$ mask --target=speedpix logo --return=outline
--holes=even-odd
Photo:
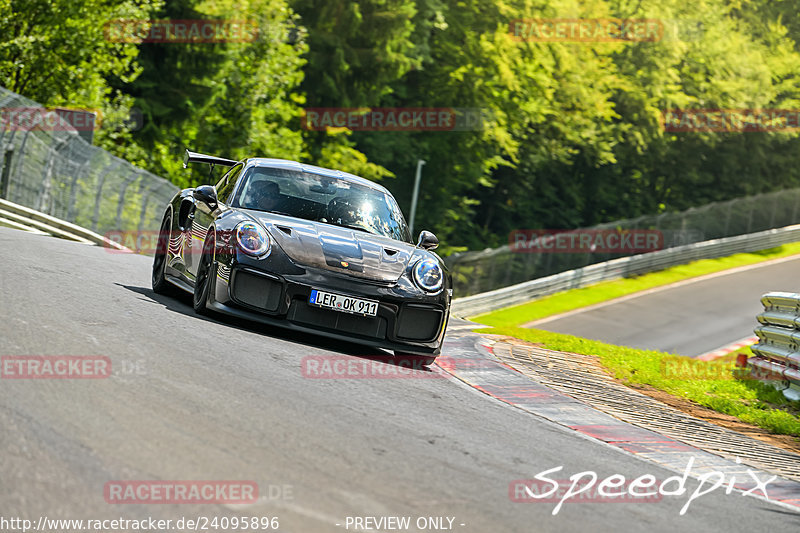
[[[556,516],[566,502],[577,503],[584,502],[635,503],[658,502],[665,496],[680,496],[689,495],[679,514],[685,515],[694,500],[724,487],[725,494],[731,494],[737,487],[746,485],[751,488],[742,492],[742,496],[759,493],[769,499],[767,486],[778,477],[773,476],[765,480],[752,470],[747,470],[748,477],[744,479],[717,471],[706,472],[698,476],[699,484],[690,495],[686,485],[691,475],[695,457],[690,457],[682,475],[675,475],[661,481],[651,474],[645,474],[629,481],[624,475],[616,474],[601,479],[595,471],[586,471],[573,474],[566,480],[553,479],[550,475],[563,471],[563,465],[537,473],[532,480],[514,480],[509,485],[509,499],[517,503],[557,503],[551,513]]]

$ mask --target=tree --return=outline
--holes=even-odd
[[[120,145],[130,145],[130,137],[116,129],[129,114],[132,101],[110,84],[108,79],[112,77],[129,84],[142,72],[136,61],[137,45],[109,39],[106,31],[108,22],[120,19],[147,18],[161,5],[161,0],[0,0],[0,78],[4,87],[47,106],[64,106],[98,110],[107,125],[98,132],[97,143],[108,148],[120,147],[119,153],[125,156],[129,152]]]

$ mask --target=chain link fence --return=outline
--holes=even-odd
[[[160,177],[138,168],[85,141],[72,126],[54,111],[45,110],[37,103],[0,86],[0,197],[12,202],[23,205],[100,233],[116,230],[135,231],[158,230],[164,206],[178,190],[176,186]],[[20,113],[27,114],[27,119],[19,120]]]
[[[709,240],[753,233],[800,223],[800,188],[714,203],[677,213],[667,213],[612,222],[587,228],[591,230],[659,230],[663,235],[663,248],[666,249]],[[511,246],[506,245],[499,248],[453,254],[444,260],[453,274],[454,294],[459,298],[485,292],[615,259],[626,255],[607,253],[523,253],[512,250]]]

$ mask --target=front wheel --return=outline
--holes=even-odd
[[[427,367],[434,363],[437,357],[436,355],[424,355],[412,354],[395,351],[394,363],[397,365],[412,368],[416,368]]]
[[[212,281],[211,275],[214,270],[214,239],[213,235],[209,235],[205,241],[199,263],[195,282],[193,298],[193,308],[198,314],[205,315],[209,314],[209,310],[206,306]]]
[[[167,214],[163,221],[159,232],[152,269],[151,284],[153,291],[158,294],[171,294],[173,286],[166,279],[166,271],[171,224],[171,218]]]

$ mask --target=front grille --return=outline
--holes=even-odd
[[[403,339],[419,341],[429,341],[434,339],[438,333],[440,328],[443,316],[443,311],[441,308],[415,304],[408,304],[402,307],[399,318],[399,323],[397,329],[397,336]]]
[[[243,270],[236,270],[234,275],[232,297],[236,302],[270,312],[274,312],[278,310],[283,287],[281,282],[266,277],[253,274]]]
[[[333,330],[344,333],[366,337],[384,339],[386,335],[387,323],[386,319],[380,316],[368,317],[328,310],[309,305],[304,300],[296,299],[291,303],[286,320],[319,328]]]

